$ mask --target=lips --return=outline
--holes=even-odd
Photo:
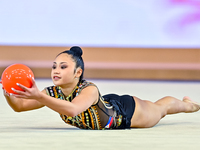
[[[54,81],[55,80],[58,80],[62,78],[58,76],[53,76]]]

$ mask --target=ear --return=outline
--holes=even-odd
[[[78,78],[82,75],[82,70],[79,66],[76,70],[75,77]]]

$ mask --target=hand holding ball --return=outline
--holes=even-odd
[[[31,69],[25,65],[21,64],[14,64],[12,65],[7,67],[2,74],[1,79],[2,85],[6,92],[10,94],[10,93],[17,94],[10,88],[13,88],[17,90],[24,91],[16,84],[18,83],[24,86],[29,88],[32,87],[33,83],[32,82],[32,78],[34,78],[34,75]]]

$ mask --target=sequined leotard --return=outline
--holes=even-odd
[[[114,101],[114,104],[111,100],[110,102],[106,101],[105,100],[101,95],[99,92],[99,98],[97,103],[91,106],[85,111],[81,113],[76,116],[72,117],[61,114],[60,115],[63,121],[64,121],[68,124],[75,126],[82,129],[94,129],[98,130],[105,129],[114,129],[127,128],[130,126],[130,122],[128,126],[127,125],[127,120],[124,113],[120,111],[120,109]],[[46,88],[46,91],[48,95],[54,97],[58,99],[65,100],[71,102],[75,97],[81,93],[82,89],[83,89],[88,86],[96,86],[96,85],[92,83],[85,80],[82,81],[82,82],[78,84],[69,96],[67,97],[63,94],[60,87],[58,86],[51,86]]]

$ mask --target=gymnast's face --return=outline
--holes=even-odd
[[[77,73],[77,69],[75,69],[75,65],[76,65],[72,58],[69,54],[63,53],[56,57],[55,61],[53,63],[51,75],[52,80],[54,84],[54,85],[64,87],[66,85],[73,84],[77,80],[78,82],[78,78],[76,77],[79,77]]]

